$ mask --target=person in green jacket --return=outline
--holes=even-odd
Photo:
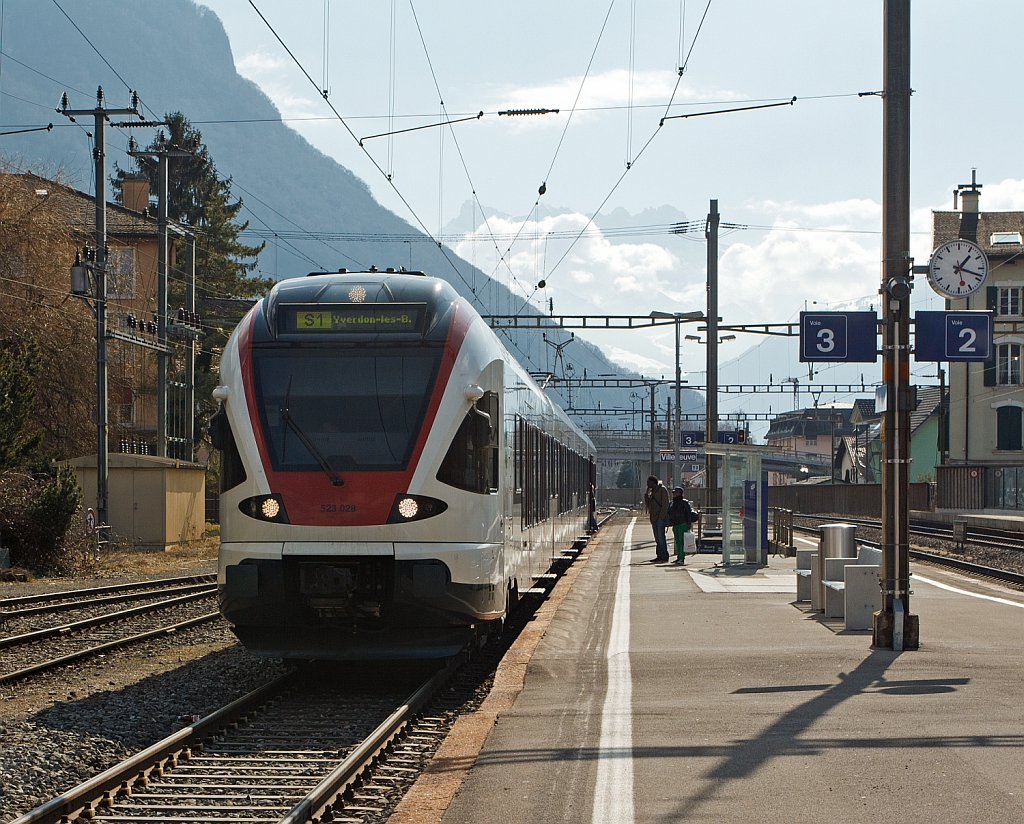
[[[668,525],[672,528],[674,540],[676,557],[675,564],[685,564],[685,534],[690,531],[690,527],[692,520],[692,508],[687,500],[683,496],[683,487],[675,487],[672,491],[672,497],[668,514]]]

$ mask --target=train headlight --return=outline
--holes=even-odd
[[[239,510],[249,517],[260,520],[278,523],[289,523],[283,501],[280,494],[256,496],[245,499],[239,503]]]
[[[415,521],[433,517],[442,513],[449,507],[444,501],[426,496],[406,494],[400,494],[396,496],[387,524]]]

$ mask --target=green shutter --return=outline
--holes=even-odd
[[[995,347],[993,347],[993,358],[984,364],[983,378],[985,386],[995,386],[997,382],[996,363],[996,354]],[[990,286],[986,288],[986,309],[997,312],[999,291],[998,287]]]
[[[1006,406],[997,409],[997,450],[1022,450],[1022,409],[1018,407]]]

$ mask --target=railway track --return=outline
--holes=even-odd
[[[973,526],[968,526],[965,531],[966,543],[988,548],[1017,550],[1024,553],[1024,534],[1015,530],[1002,530]],[[926,536],[949,541],[953,541],[953,531],[952,526],[937,525],[932,523],[910,520],[910,535]],[[842,517],[841,521],[873,529],[881,529],[881,521],[872,519],[859,519]],[[835,516],[804,515],[800,513],[799,517],[827,522],[836,520]]]
[[[205,582],[160,589],[148,585],[138,592],[110,594],[111,588],[103,588],[7,600],[0,605],[16,602],[17,609],[4,612],[0,617],[5,631],[13,627],[23,630],[0,637],[0,649],[3,653],[0,669],[0,684],[13,682],[118,648],[135,644],[215,620],[220,616],[205,603],[216,596],[216,582]],[[112,612],[107,611],[111,605],[141,599],[147,603]],[[60,623],[52,621],[70,610],[82,613],[77,620]],[[39,628],[34,625],[41,621],[50,625]],[[167,619],[167,612],[173,613],[173,618]]]
[[[436,671],[403,702],[394,688],[397,678],[380,663],[362,674],[351,664],[314,664],[291,673],[201,719],[184,717],[189,726],[16,819],[15,823],[95,820],[114,822],[185,822],[328,821],[367,824],[384,820],[432,757],[457,717],[475,708],[486,697],[495,668],[521,628],[527,625],[543,596],[525,595],[500,634],[492,633],[484,647],[465,651],[444,670]],[[577,555],[568,552],[552,568],[560,573]],[[393,704],[381,701],[390,688]]]
[[[452,720],[442,698],[435,715],[421,713],[452,677],[460,662],[454,660],[445,668],[434,672],[405,699],[382,693],[381,674],[354,687],[351,669],[345,676],[335,667],[297,669],[218,710],[55,799],[16,819],[12,824],[46,824],[77,820],[172,824],[197,824],[201,822],[361,822],[378,818],[413,781],[446,734]]]
[[[216,582],[216,576],[210,575],[160,581],[152,581],[134,585],[120,585],[12,598],[0,600],[0,628],[17,619],[50,615],[78,610],[191,593],[207,589]]]

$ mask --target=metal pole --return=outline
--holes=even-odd
[[[655,423],[656,419],[655,400],[655,384],[651,383],[649,387],[650,389],[650,467],[649,476],[655,475]]]
[[[948,412],[946,399],[945,380],[945,370],[940,367],[938,369],[938,375],[940,383],[940,414],[939,421],[938,446],[940,465],[944,466],[947,464],[949,448],[948,439]]]
[[[138,115],[136,96],[132,93],[132,106],[122,109],[105,109],[102,87],[98,87],[95,108],[87,110],[67,109],[67,94],[63,96],[60,113],[70,118],[90,115],[94,116],[95,212],[95,224],[94,241],[96,248],[93,272],[95,281],[96,351],[96,403],[97,457],[96,509],[100,539],[105,540],[109,522],[108,499],[108,379],[106,342],[107,336],[106,310],[107,294],[107,250],[105,150],[105,124],[110,115]]]
[[[893,296],[891,284],[909,278],[910,154],[910,0],[884,0],[883,191],[883,259],[881,292],[883,307],[883,356],[882,377],[888,399],[883,417],[882,494],[882,606],[873,623],[873,642],[876,646],[897,649],[917,649],[919,637],[918,617],[910,615],[909,592],[908,472],[910,452],[909,324],[910,296]]]
[[[680,319],[677,314],[675,321],[675,405],[674,446],[674,456],[673,471],[676,485],[682,486],[680,458],[681,423],[680,405],[681,401],[681,376],[680,353]]]
[[[190,337],[186,343],[187,349],[185,367],[185,393],[184,428],[186,440],[185,455],[190,462],[195,460],[194,450],[195,434],[194,430],[195,416],[195,366],[197,347],[197,341]],[[189,313],[195,313],[195,284],[196,240],[194,235],[189,237],[185,263],[186,289],[186,308]]]
[[[97,90],[97,106],[94,113],[95,205],[95,238],[96,253],[94,269],[96,304],[96,395],[97,459],[96,506],[98,524],[102,526],[109,524],[108,499],[108,378],[106,340],[107,335],[106,314],[107,308],[106,187],[105,162],[105,134],[106,114],[103,109],[102,88]],[[101,529],[100,536],[101,540],[105,537]]]
[[[718,240],[719,216],[717,199],[712,199],[706,225],[707,254],[706,371],[706,442],[715,445],[718,439],[718,256]],[[716,455],[706,454],[706,483],[708,491],[708,507],[713,508],[720,505],[718,491],[718,459]]]
[[[158,261],[157,284],[157,310],[158,342],[165,348],[167,344],[167,296],[168,272],[168,156],[161,152],[158,156]],[[157,410],[156,456],[167,457],[168,366],[168,355],[161,350],[157,355]]]

